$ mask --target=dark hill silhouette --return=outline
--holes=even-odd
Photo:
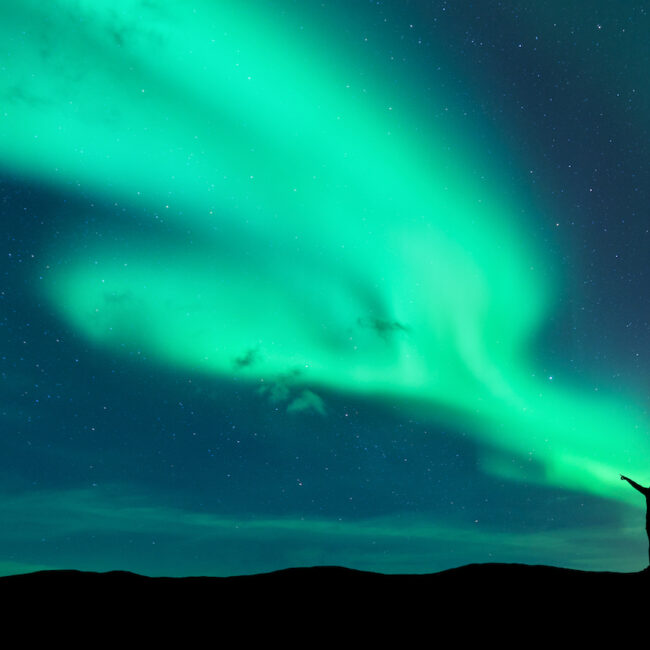
[[[231,577],[151,578],[123,571],[100,573],[73,571],[44,571],[0,578],[0,593],[7,621],[15,614],[46,612],[59,618],[74,614],[74,620],[93,620],[104,627],[130,620],[134,625],[149,625],[148,638],[165,638],[173,626],[186,632],[215,624],[221,631],[235,627],[258,639],[273,630],[289,633],[309,628],[309,640],[335,632],[341,626],[367,639],[397,638],[400,629],[429,634],[461,634],[465,640],[498,634],[508,636],[516,628],[528,626],[527,639],[579,629],[581,638],[601,639],[607,628],[626,630],[645,621],[650,573],[589,572],[552,567],[515,564],[473,564],[433,574],[409,575],[388,575],[334,567],[293,568],[265,574]]]

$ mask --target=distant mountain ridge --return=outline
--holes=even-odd
[[[295,629],[296,625],[346,624],[349,628],[377,638],[402,624],[415,628],[435,625],[436,630],[455,630],[466,637],[478,639],[482,632],[501,630],[504,635],[512,625],[530,625],[535,635],[548,633],[555,628],[571,629],[577,626],[586,634],[597,637],[600,627],[614,627],[624,621],[627,628],[637,620],[639,624],[645,623],[650,582],[650,571],[632,573],[592,572],[539,565],[505,564],[472,564],[432,574],[382,574],[331,566],[286,569],[262,574],[228,577],[153,578],[123,571],[100,573],[76,571],[43,571],[0,578],[0,597],[14,606],[35,609],[44,603],[50,611],[74,611],[76,616],[111,612],[119,621],[123,615],[132,617],[146,610],[158,612],[160,622],[192,620],[196,623],[218,620],[220,625],[250,626],[252,621]]]

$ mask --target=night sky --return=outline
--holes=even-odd
[[[55,4],[26,0],[0,5],[0,213],[3,233],[0,261],[0,575],[43,569],[129,570],[150,575],[232,575],[322,564],[385,572],[430,572],[474,562],[524,562],[596,570],[638,571],[648,561],[643,498],[619,478],[619,472],[650,485],[648,229],[649,20],[644,2],[521,1],[199,0],[63,0]]]

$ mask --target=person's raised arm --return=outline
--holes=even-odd
[[[647,488],[645,488],[640,485],[631,479],[623,475],[620,475],[621,480],[623,480],[627,481],[630,485],[643,494],[646,495],[648,494],[650,490]]]

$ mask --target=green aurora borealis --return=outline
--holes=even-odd
[[[67,0],[54,9],[28,0],[0,8],[3,60],[0,164],[23,182],[76,197],[54,215],[57,235],[39,243],[38,264],[27,282],[35,305],[94,356],[126,369],[139,356],[151,363],[149,395],[171,377],[191,377],[203,396],[230,384],[255,404],[245,428],[256,429],[265,412],[280,408],[306,439],[316,425],[319,449],[333,427],[337,401],[392,407],[401,419],[416,418],[433,437],[437,428],[453,429],[476,445],[476,472],[516,492],[523,483],[556,494],[610,500],[625,513],[644,505],[618,482],[619,471],[646,482],[650,445],[647,414],[640,393],[600,390],[545,372],[539,337],[566,293],[567,280],[555,260],[558,253],[530,234],[552,203],[534,195],[527,177],[530,153],[515,152],[484,112],[465,113],[461,101],[480,102],[481,86],[468,101],[451,88],[422,81],[428,66],[413,54],[410,78],[396,79],[380,62],[403,44],[381,41],[381,26],[366,26],[370,5],[332,6],[323,20],[321,3],[255,2],[174,2]],[[282,512],[222,498],[199,513],[196,496],[168,501],[173,482],[153,496],[142,457],[142,474],[107,469],[106,488],[79,480],[37,488],[8,483],[4,517],[16,523],[6,542],[6,573],[25,567],[126,568],[148,573],[238,573],[298,564],[334,563],[386,571],[431,571],[467,561],[488,561],[476,548],[534,562],[536,553],[517,555],[523,533],[498,524],[479,534],[413,509],[375,506],[373,516],[337,517],[335,506],[307,508],[287,498]],[[95,551],[19,552],[17,528],[27,536],[68,539],[89,535],[103,540]],[[164,536],[174,530],[165,560],[126,551],[110,561],[104,548],[140,534]],[[604,569],[588,556],[540,556],[547,562]],[[199,546],[206,541],[230,549],[212,565]],[[572,549],[571,534],[545,529],[559,547]],[[418,448],[425,434],[416,430],[408,439],[416,455],[432,453]],[[466,553],[450,557],[444,547],[466,540]],[[263,476],[242,477],[264,494]],[[394,21],[407,9],[396,4],[386,14]],[[276,449],[294,445],[290,435],[275,440]],[[185,465],[188,477],[202,460],[196,456]],[[449,75],[462,75],[462,65],[448,62]],[[156,444],[152,430],[131,432]],[[351,42],[374,43],[360,55]],[[369,544],[383,547],[381,560],[370,553]],[[124,425],[130,428],[128,406],[122,403]],[[331,32],[345,22],[347,36]],[[266,449],[266,464],[277,451]]]

